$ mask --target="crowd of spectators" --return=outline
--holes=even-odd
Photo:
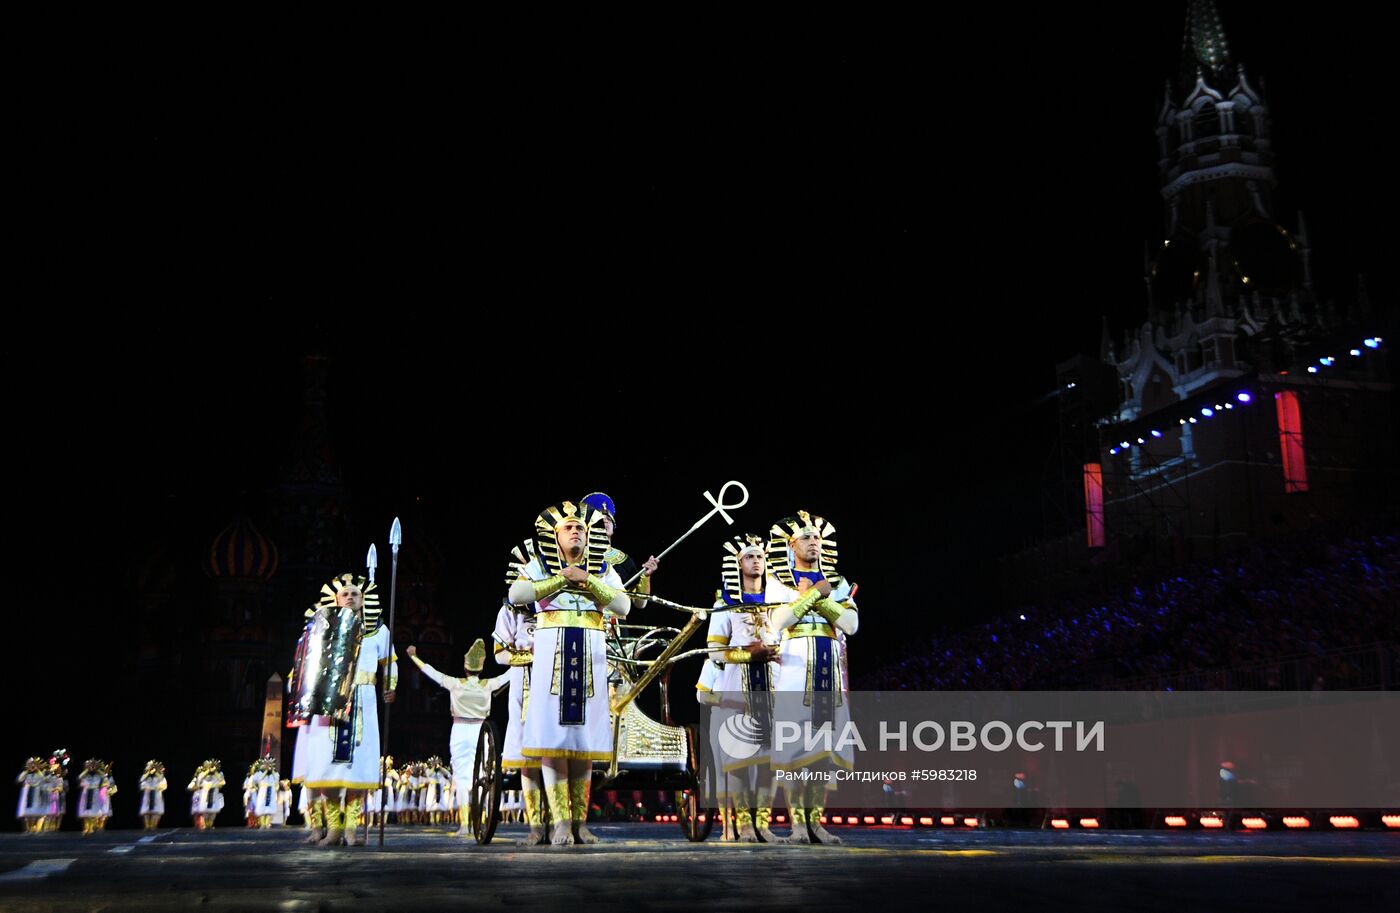
[[[1194,689],[1306,689],[1396,686],[1397,646],[1400,642],[1400,535],[1393,526],[1382,530],[1314,531],[1287,539],[1266,540],[1223,558],[1194,564],[1112,594],[1083,595],[1022,607],[985,624],[931,639],[898,660],[857,676],[853,686],[865,690],[1015,690],[1159,688]]]

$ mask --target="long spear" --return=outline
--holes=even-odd
[[[366,559],[369,583],[374,584],[376,579],[377,559],[377,550],[376,545],[372,543],[369,547]],[[385,782],[385,774],[382,763],[383,749],[383,742],[381,738],[381,758],[379,784],[380,805],[383,805],[383,793]],[[369,829],[368,801],[366,804],[366,809],[364,829],[364,837],[367,844]]]
[[[391,558],[391,578],[389,620],[390,659],[386,669],[386,677],[394,670],[395,664],[393,659],[394,655],[393,640],[395,629],[395,614],[398,560],[402,537],[400,520],[396,517],[392,523],[390,532]],[[386,701],[384,705],[384,723],[381,735],[380,765],[381,769],[381,793],[384,781],[383,758],[387,753],[391,704]],[[386,815],[384,809],[380,809],[379,846],[383,848]]]

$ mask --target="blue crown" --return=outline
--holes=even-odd
[[[611,520],[616,524],[616,509],[612,498],[607,494],[600,492],[593,492],[580,499],[582,503],[605,514]]]

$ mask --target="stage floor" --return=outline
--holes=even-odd
[[[1047,909],[1335,911],[1400,910],[1400,833],[1184,833],[1153,831],[1075,831],[840,829],[842,847],[797,847],[685,842],[675,825],[604,825],[593,828],[607,842],[591,847],[522,849],[513,845],[524,827],[503,825],[490,847],[453,837],[446,828],[388,828],[385,847],[328,850],[304,847],[302,829],[113,831],[87,838],[77,833],[0,835],[0,910],[281,910],[495,910],[642,911],[836,910],[875,913],[934,909],[1042,911]]]

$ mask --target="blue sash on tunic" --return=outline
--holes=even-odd
[[[333,758],[334,762],[352,762],[354,753],[354,736],[358,715],[361,711],[360,703],[357,693],[352,693],[352,710],[349,720],[343,722],[335,721],[335,749]]]
[[[832,638],[821,636],[809,637],[809,661],[810,679],[812,686],[810,701],[813,711],[813,722],[818,725],[834,721],[835,675],[835,664]]]
[[[563,680],[560,697],[560,716],[559,721],[561,725],[583,725],[585,721],[586,696],[584,663],[589,662],[585,647],[587,630],[583,628],[566,627],[558,628],[563,660]]]

